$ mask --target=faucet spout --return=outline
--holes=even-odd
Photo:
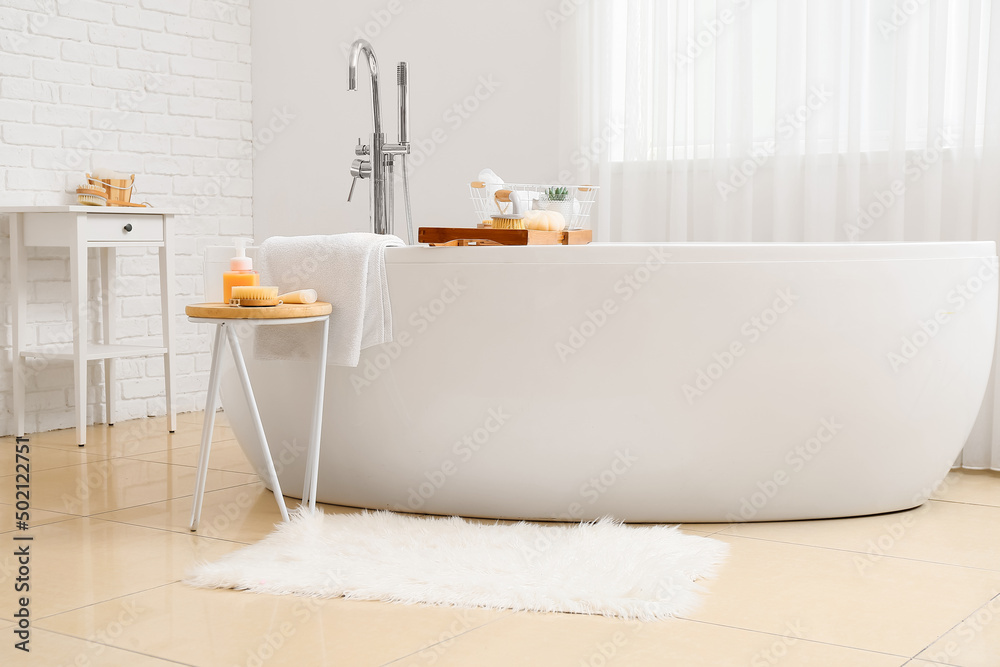
[[[372,45],[364,39],[358,39],[353,43],[349,54],[348,91],[357,90],[357,70],[362,53],[366,57],[371,78],[373,131],[370,146],[359,143],[355,150],[357,155],[371,155],[369,160],[362,159],[353,161],[351,172],[353,177],[351,193],[358,178],[371,178],[372,203],[370,217],[373,231],[377,234],[391,234],[393,230],[394,207],[393,190],[395,158],[411,152],[408,140],[409,127],[408,118],[408,77],[405,63],[401,63],[397,72],[397,81],[400,93],[400,142],[395,144],[386,143],[381,124],[381,111],[377,61]]]
[[[381,114],[378,77],[378,67],[376,57],[372,46],[367,40],[359,39],[352,44],[349,56],[348,87],[350,91],[357,90],[357,70],[361,53],[365,54],[370,72],[372,89],[372,108],[374,131],[376,135],[381,134]]]

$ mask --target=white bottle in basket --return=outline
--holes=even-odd
[[[568,230],[574,228],[575,200],[569,198],[569,193],[567,188],[549,188],[546,192],[547,202],[545,206],[546,210],[560,212],[566,221]],[[563,194],[564,199],[554,199],[550,196],[557,190],[567,191]]]

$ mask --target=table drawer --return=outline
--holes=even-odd
[[[160,216],[114,214],[88,214],[85,233],[88,242],[163,242],[163,222]]]

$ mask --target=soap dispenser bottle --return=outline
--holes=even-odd
[[[224,303],[229,303],[232,296],[232,287],[237,286],[259,286],[260,282],[259,273],[253,270],[251,258],[246,255],[246,247],[247,239],[237,238],[236,243],[237,254],[230,259],[230,270],[223,274],[223,289]]]

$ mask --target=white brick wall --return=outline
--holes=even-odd
[[[101,166],[137,174],[134,200],[185,211],[176,221],[178,411],[197,410],[204,403],[210,347],[209,332],[187,323],[182,306],[201,300],[203,247],[231,243],[231,236],[252,236],[250,37],[250,0],[1,0],[0,5],[0,205],[74,203],[75,189],[89,170]],[[126,342],[158,342],[161,329],[156,249],[122,249],[119,253],[119,337]],[[29,249],[29,343],[67,339],[69,332],[69,260],[66,252]],[[71,395],[72,366],[66,362],[32,362],[28,372],[27,431],[32,432],[72,426],[74,412]],[[162,358],[119,360],[117,420],[164,414]],[[0,434],[13,433],[8,222],[0,217],[0,290],[5,306],[0,323],[0,344],[6,347],[0,366]],[[88,420],[103,421],[103,366],[92,362],[89,369]],[[99,279],[95,252],[91,259],[91,340],[100,339]]]

